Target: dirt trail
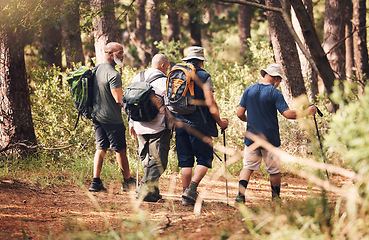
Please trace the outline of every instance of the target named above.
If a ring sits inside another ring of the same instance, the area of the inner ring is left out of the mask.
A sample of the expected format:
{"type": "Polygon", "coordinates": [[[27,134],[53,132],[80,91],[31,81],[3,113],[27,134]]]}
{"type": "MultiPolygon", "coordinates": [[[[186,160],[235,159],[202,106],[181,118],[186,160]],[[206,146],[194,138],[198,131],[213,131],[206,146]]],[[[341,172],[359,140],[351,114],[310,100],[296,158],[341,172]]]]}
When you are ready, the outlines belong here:
{"type": "MultiPolygon", "coordinates": [[[[30,239],[67,239],[68,233],[75,232],[95,234],[105,234],[111,230],[120,236],[134,233],[139,231],[150,236],[157,234],[163,238],[168,237],[180,239],[218,239],[223,234],[227,234],[231,228],[241,236],[244,232],[242,224],[242,217],[238,209],[234,207],[234,199],[237,193],[237,178],[228,179],[229,192],[228,205],[225,190],[225,183],[224,179],[213,180],[211,175],[205,177],[199,188],[200,196],[205,200],[196,215],[192,207],[181,207],[181,185],[180,178],[176,175],[166,175],[161,178],[160,186],[163,199],[157,203],[141,203],[134,197],[134,191],[128,192],[121,192],[119,183],[106,184],[108,192],[92,193],[87,191],[88,183],[84,189],[77,186],[71,186],[48,188],[43,189],[28,183],[12,179],[0,179],[0,239],[24,239],[24,235],[30,239]]],[[[306,180],[294,177],[283,177],[281,195],[285,202],[305,200],[308,195],[314,192],[319,193],[319,189],[310,187],[306,180]]],[[[270,184],[261,175],[255,174],[249,184],[247,191],[247,208],[270,204],[270,184]]],[[[346,180],[336,177],[332,177],[332,181],[339,185],[343,185],[346,180]]]]}

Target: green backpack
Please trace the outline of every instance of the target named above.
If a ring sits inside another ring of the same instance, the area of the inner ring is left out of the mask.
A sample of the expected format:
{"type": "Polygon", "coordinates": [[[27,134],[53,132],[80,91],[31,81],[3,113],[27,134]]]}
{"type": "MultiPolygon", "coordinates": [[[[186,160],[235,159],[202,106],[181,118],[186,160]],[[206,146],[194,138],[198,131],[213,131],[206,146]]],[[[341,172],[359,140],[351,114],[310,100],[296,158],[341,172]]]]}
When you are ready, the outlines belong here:
{"type": "Polygon", "coordinates": [[[129,119],[136,121],[145,122],[149,122],[156,118],[159,112],[158,107],[153,104],[151,98],[155,93],[152,86],[150,84],[160,78],[167,77],[163,74],[155,75],[153,78],[144,79],[144,72],[140,72],[140,81],[133,82],[125,88],[123,96],[123,101],[122,105],[129,119]]]}
{"type": "Polygon", "coordinates": [[[97,68],[98,66],[90,70],[87,66],[83,66],[72,72],[66,79],[69,85],[71,91],[72,97],[72,101],[74,102],[74,106],[78,112],[78,117],[75,124],[76,129],[80,116],[82,116],[92,120],[93,102],[92,94],[93,88],[93,82],[97,68]]]}

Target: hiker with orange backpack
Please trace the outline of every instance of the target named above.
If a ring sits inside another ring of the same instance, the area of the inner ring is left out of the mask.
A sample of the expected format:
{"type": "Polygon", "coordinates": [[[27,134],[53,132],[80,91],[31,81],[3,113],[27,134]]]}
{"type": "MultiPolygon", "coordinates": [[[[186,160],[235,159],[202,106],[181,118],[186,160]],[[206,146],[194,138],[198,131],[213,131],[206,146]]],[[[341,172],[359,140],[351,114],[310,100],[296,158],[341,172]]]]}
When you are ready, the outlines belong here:
{"type": "MultiPolygon", "coordinates": [[[[228,120],[220,117],[219,109],[213,95],[214,88],[210,74],[203,69],[204,62],[208,60],[204,57],[204,51],[203,47],[193,46],[188,49],[186,57],[182,59],[187,64],[178,65],[174,66],[168,76],[168,85],[171,90],[181,89],[183,86],[185,90],[182,96],[189,94],[188,99],[180,97],[177,99],[173,99],[175,94],[167,90],[167,100],[166,104],[177,119],[208,137],[217,136],[218,134],[217,123],[222,130],[228,128],[228,120]],[[206,87],[202,88],[196,83],[192,82],[188,83],[186,87],[179,82],[174,82],[180,78],[180,74],[171,81],[171,76],[177,72],[177,69],[183,69],[187,78],[185,82],[191,80],[189,76],[195,72],[196,76],[206,87]],[[199,100],[205,103],[204,105],[196,105],[186,104],[192,100],[194,101],[199,100]],[[175,103],[179,103],[181,99],[185,99],[182,109],[175,106],[175,103]]],[[[200,182],[206,174],[207,170],[212,167],[213,153],[213,147],[183,128],[176,126],[176,133],[175,137],[178,160],[178,165],[181,169],[181,174],[183,191],[182,200],[182,205],[187,206],[193,206],[196,202],[198,195],[197,188],[200,182]],[[193,169],[196,157],[197,166],[193,169]]]]}

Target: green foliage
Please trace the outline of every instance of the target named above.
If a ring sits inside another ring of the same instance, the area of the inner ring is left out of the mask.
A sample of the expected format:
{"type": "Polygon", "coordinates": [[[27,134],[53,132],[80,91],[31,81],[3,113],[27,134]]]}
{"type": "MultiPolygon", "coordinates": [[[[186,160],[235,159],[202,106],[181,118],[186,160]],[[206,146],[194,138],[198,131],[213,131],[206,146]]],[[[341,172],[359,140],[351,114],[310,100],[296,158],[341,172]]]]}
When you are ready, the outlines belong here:
{"type": "Polygon", "coordinates": [[[181,41],[177,41],[171,40],[170,42],[166,43],[163,42],[165,41],[156,42],[154,43],[161,53],[165,54],[169,59],[170,62],[175,64],[181,62],[182,57],[181,50],[182,49],[185,47],[183,42],[181,41]]]}
{"type": "MultiPolygon", "coordinates": [[[[335,151],[342,156],[344,163],[363,175],[367,175],[369,171],[369,114],[367,110],[369,107],[369,94],[364,94],[357,97],[350,84],[346,83],[345,82],[343,92],[336,83],[332,96],[332,99],[339,105],[339,109],[332,119],[329,133],[326,139],[326,144],[330,146],[332,151],[335,151]]],[[[364,92],[368,92],[369,87],[366,87],[364,92]]]]}
{"type": "Polygon", "coordinates": [[[2,0],[0,3],[0,34],[4,35],[8,37],[12,36],[12,35],[16,36],[11,39],[11,44],[14,49],[17,46],[23,46],[29,42],[30,42],[33,37],[33,33],[34,33],[38,26],[37,21],[38,14],[41,10],[41,0],[2,0]],[[4,30],[6,34],[4,34],[4,30]]]}

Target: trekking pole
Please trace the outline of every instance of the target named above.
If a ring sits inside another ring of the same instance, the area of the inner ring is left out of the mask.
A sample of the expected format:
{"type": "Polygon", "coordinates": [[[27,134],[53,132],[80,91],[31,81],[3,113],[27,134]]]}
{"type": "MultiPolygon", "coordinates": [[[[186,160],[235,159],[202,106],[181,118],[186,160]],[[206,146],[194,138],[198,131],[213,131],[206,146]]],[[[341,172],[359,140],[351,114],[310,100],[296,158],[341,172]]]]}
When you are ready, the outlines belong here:
{"type": "MultiPolygon", "coordinates": [[[[227,205],[227,206],[229,205],[228,202],[228,188],[227,173],[226,157],[226,153],[224,153],[224,161],[225,173],[226,189],[227,205]]],[[[223,128],[222,132],[223,136],[223,144],[225,148],[226,146],[226,142],[225,131],[223,128]]]]}
{"type": "MultiPolygon", "coordinates": [[[[317,122],[315,115],[314,113],[313,118],[314,116],[314,121],[316,129],[319,142],[321,151],[322,153],[322,155],[324,163],[326,163],[326,157],[324,152],[323,149],[322,141],[321,140],[318,127],[317,122]]],[[[316,107],[317,111],[317,112],[321,118],[323,116],[322,112],[317,108],[319,107],[316,107]]],[[[329,177],[327,169],[326,170],[326,175],[329,182],[329,177]]]]}
{"type": "Polygon", "coordinates": [[[213,149],[213,153],[222,163],[223,161],[215,151],[213,149]]]}
{"type": "MultiPolygon", "coordinates": [[[[136,192],[138,192],[138,187],[139,183],[138,185],[139,171],[139,160],[140,162],[139,150],[137,150],[137,163],[136,167],[137,165],[136,176],[136,192]]],[[[138,142],[138,138],[137,141],[138,142]]],[[[138,145],[138,143],[136,144],[138,145]]],[[[139,149],[138,147],[137,149],[139,149]]]]}

